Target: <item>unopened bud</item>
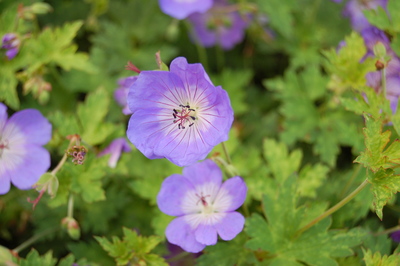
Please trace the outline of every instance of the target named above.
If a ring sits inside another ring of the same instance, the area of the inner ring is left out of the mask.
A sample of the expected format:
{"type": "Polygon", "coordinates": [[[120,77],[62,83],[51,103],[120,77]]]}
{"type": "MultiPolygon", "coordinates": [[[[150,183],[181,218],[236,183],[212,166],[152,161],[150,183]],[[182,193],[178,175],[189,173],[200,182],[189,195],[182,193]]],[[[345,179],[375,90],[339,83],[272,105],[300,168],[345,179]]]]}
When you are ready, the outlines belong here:
{"type": "Polygon", "coordinates": [[[76,240],[80,238],[80,228],[78,223],[74,218],[70,217],[66,217],[62,219],[61,223],[62,227],[66,229],[68,234],[72,239],[76,240]]]}
{"type": "Polygon", "coordinates": [[[374,53],[377,57],[382,58],[386,56],[386,49],[383,43],[382,42],[378,42],[374,45],[373,49],[374,53]]]}
{"type": "Polygon", "coordinates": [[[52,7],[49,4],[41,2],[38,2],[31,5],[30,8],[34,14],[45,14],[51,11],[52,11],[52,7]]]}
{"type": "Polygon", "coordinates": [[[377,60],[375,64],[376,69],[378,70],[382,70],[384,67],[385,69],[385,65],[382,61],[378,60],[377,60]]]}

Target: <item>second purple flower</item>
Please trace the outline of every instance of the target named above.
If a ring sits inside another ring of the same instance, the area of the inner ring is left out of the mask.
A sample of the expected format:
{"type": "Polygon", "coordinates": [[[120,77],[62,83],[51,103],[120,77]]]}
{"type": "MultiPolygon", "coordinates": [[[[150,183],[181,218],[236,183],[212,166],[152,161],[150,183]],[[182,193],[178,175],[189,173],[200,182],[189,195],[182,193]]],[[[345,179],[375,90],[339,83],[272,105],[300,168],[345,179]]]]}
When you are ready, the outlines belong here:
{"type": "Polygon", "coordinates": [[[127,132],[128,139],[149,159],[166,158],[179,166],[188,166],[199,160],[204,159],[214,146],[228,139],[228,134],[233,121],[233,112],[227,92],[219,86],[215,88],[201,64],[188,64],[185,58],[180,57],[173,60],[170,66],[170,71],[142,71],[131,87],[128,96],[128,105],[133,114],[130,119],[127,132]]]}

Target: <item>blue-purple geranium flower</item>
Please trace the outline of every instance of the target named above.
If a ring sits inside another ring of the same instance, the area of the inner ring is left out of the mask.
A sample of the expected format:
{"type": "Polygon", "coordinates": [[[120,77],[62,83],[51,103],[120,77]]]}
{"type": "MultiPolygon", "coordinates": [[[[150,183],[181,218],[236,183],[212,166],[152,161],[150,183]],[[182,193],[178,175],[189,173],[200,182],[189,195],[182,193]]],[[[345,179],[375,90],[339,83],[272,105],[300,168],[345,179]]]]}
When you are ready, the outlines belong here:
{"type": "Polygon", "coordinates": [[[130,152],[131,148],[129,144],[126,140],[125,138],[117,138],[112,141],[105,149],[98,154],[99,157],[103,156],[110,153],[110,157],[108,162],[108,166],[112,168],[115,168],[120,157],[123,151],[124,152],[130,152]]]}
{"type": "Polygon", "coordinates": [[[162,11],[166,14],[175,18],[179,19],[183,19],[193,13],[197,12],[202,13],[208,10],[213,5],[213,0],[159,0],[159,4],[162,11]]]}
{"type": "Polygon", "coordinates": [[[129,90],[129,87],[136,81],[137,77],[138,76],[130,76],[130,77],[119,79],[118,82],[119,87],[118,88],[114,93],[114,97],[118,104],[123,108],[122,112],[126,115],[132,114],[132,113],[129,108],[127,103],[127,99],[129,90]]]}
{"type": "Polygon", "coordinates": [[[230,6],[224,0],[220,0],[215,2],[214,6],[210,10],[205,13],[195,13],[189,16],[188,19],[193,25],[193,31],[192,38],[205,47],[211,47],[219,44],[225,51],[231,49],[243,40],[245,35],[245,30],[248,26],[248,16],[243,16],[236,10],[230,10],[230,6]]]}
{"type": "Polygon", "coordinates": [[[218,166],[211,160],[206,160],[183,169],[183,175],[175,174],[166,178],[157,197],[158,206],[162,212],[172,216],[178,216],[168,226],[166,230],[166,236],[168,241],[173,244],[180,246],[186,251],[195,253],[201,251],[208,245],[215,245],[217,242],[218,235],[224,240],[231,240],[243,230],[245,219],[241,214],[235,211],[243,204],[247,193],[247,188],[242,178],[237,176],[229,179],[222,184],[222,173],[218,166]]]}
{"type": "Polygon", "coordinates": [[[180,57],[173,60],[170,66],[170,71],[142,71],[130,89],[128,97],[128,105],[133,114],[130,119],[127,132],[128,139],[149,159],[166,158],[179,166],[187,166],[205,158],[215,145],[228,139],[228,133],[233,121],[233,112],[227,92],[219,86],[215,87],[212,83],[201,64],[188,64],[185,58],[180,57]]]}
{"type": "Polygon", "coordinates": [[[2,43],[1,48],[8,50],[5,53],[8,59],[10,60],[14,58],[17,54],[19,51],[20,41],[17,35],[13,33],[6,33],[2,38],[2,43]]]}
{"type": "Polygon", "coordinates": [[[8,192],[10,188],[10,182],[20,189],[30,189],[39,179],[41,175],[45,173],[50,166],[50,154],[42,145],[46,144],[51,138],[51,125],[48,121],[39,111],[32,109],[28,109],[20,111],[14,114],[8,119],[7,108],[4,104],[0,103],[0,194],[4,194],[8,192]]]}

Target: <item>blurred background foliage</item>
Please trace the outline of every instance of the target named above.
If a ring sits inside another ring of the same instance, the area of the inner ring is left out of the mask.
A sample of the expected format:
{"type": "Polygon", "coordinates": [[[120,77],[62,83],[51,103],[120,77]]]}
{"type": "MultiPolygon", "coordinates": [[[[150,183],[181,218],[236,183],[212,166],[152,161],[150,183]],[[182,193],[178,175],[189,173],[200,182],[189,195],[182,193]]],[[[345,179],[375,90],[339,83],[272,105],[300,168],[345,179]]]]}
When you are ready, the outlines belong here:
{"type": "MultiPolygon", "coordinates": [[[[84,165],[65,164],[58,174],[59,188],[54,199],[45,194],[34,210],[26,198],[37,198],[37,191],[20,191],[14,188],[7,194],[0,197],[0,245],[12,250],[33,236],[44,234],[33,245],[20,251],[21,265],[100,265],[125,264],[135,258],[151,265],[162,265],[164,257],[171,253],[165,241],[164,230],[172,218],[160,212],[156,205],[156,197],[164,178],[174,173],[180,173],[181,169],[164,159],[149,160],[136,150],[123,154],[116,168],[107,167],[108,156],[99,158],[95,155],[117,137],[124,137],[128,119],[113,98],[118,79],[136,74],[124,68],[129,60],[141,70],[156,70],[155,52],[160,51],[162,60],[168,65],[177,55],[186,57],[189,63],[201,62],[215,85],[220,85],[228,92],[236,116],[227,145],[235,169],[244,179],[249,189],[246,203],[240,210],[247,218],[245,230],[234,240],[208,247],[197,260],[199,265],[262,265],[358,265],[386,261],[385,255],[391,255],[397,246],[383,231],[398,225],[400,214],[397,197],[393,196],[383,210],[384,221],[374,215],[373,194],[367,189],[329,218],[324,220],[295,240],[290,238],[297,230],[350,193],[366,178],[366,169],[353,162],[364,149],[364,119],[359,113],[347,110],[340,100],[341,94],[332,84],[330,63],[337,45],[352,33],[349,21],[342,16],[343,5],[326,0],[232,0],[245,11],[251,11],[251,20],[244,40],[232,50],[224,51],[218,47],[205,48],[192,42],[189,36],[192,27],[186,20],[178,21],[162,13],[156,0],[52,0],[48,1],[20,0],[0,0],[0,36],[15,31],[22,39],[20,53],[12,60],[0,59],[0,100],[9,107],[9,114],[24,108],[38,108],[53,124],[53,138],[47,146],[52,156],[52,168],[56,166],[68,146],[67,135],[78,134],[89,151],[84,165]],[[66,215],[70,195],[74,196],[74,217],[81,230],[79,239],[72,239],[66,230],[60,230],[60,222],[66,215]]],[[[361,77],[360,83],[365,84],[364,74],[375,69],[372,61],[364,63],[363,70],[348,69],[348,73],[361,77]]],[[[182,253],[167,263],[180,262],[184,265],[192,265],[195,257],[182,253]]],[[[224,151],[216,146],[210,156],[218,161],[224,151]]],[[[362,43],[356,45],[350,54],[366,51],[362,43]]],[[[392,131],[392,139],[397,138],[397,132],[388,124],[383,127],[392,131]]],[[[0,260],[9,258],[8,252],[0,249],[0,260]]],[[[359,58],[348,58],[357,69],[359,58]]],[[[355,96],[346,90],[345,96],[351,98],[355,96]]]]}

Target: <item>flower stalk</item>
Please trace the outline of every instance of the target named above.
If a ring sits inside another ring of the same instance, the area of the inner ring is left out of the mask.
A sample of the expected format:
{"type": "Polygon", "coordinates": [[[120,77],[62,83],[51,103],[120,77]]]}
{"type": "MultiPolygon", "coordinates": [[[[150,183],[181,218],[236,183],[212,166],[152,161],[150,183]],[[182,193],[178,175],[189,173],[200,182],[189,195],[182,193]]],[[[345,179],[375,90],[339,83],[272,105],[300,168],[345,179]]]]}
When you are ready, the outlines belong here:
{"type": "Polygon", "coordinates": [[[332,214],[338,210],[350,201],[369,184],[368,180],[367,178],[364,182],[351,193],[346,197],[334,206],[329,209],[319,216],[298,230],[295,235],[296,237],[302,234],[302,233],[310,228],[316,224],[323,219],[332,214]]]}

